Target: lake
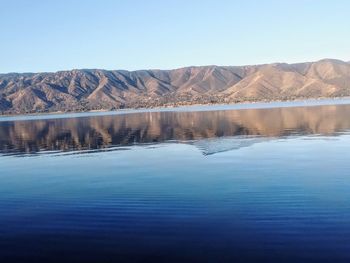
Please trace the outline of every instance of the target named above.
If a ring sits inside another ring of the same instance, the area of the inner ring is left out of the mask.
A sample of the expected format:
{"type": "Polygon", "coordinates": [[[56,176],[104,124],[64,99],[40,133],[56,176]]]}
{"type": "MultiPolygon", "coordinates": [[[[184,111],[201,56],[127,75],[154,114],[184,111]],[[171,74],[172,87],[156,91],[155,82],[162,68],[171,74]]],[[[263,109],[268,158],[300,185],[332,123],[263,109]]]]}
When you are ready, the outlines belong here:
{"type": "Polygon", "coordinates": [[[350,262],[350,101],[341,100],[332,102],[259,104],[255,105],[199,107],[161,110],[17,117],[0,117],[0,262],[277,262],[350,262]]]}

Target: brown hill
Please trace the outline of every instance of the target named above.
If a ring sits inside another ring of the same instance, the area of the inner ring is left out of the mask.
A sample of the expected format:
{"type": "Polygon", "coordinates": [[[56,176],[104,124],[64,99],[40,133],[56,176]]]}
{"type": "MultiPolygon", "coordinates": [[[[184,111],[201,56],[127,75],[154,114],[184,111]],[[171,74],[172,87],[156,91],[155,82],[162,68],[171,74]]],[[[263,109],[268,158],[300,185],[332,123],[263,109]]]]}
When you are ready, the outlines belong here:
{"type": "Polygon", "coordinates": [[[18,113],[60,111],[83,111],[90,110],[166,106],[202,103],[231,103],[244,101],[283,100],[302,98],[337,97],[350,96],[350,63],[338,60],[326,59],[315,62],[292,64],[279,63],[262,65],[221,67],[217,66],[190,67],[172,70],[148,70],[130,71],[118,70],[110,71],[97,69],[62,71],[54,73],[22,73],[0,74],[0,112],[5,113],[18,113]]]}

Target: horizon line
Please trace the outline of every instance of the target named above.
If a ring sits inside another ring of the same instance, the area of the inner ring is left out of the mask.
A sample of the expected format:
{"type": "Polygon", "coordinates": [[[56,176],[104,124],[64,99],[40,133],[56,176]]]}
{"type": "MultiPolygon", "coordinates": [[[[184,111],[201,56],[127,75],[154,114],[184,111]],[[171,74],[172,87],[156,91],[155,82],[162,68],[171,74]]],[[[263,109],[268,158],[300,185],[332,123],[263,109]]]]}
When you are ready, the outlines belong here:
{"type": "Polygon", "coordinates": [[[281,64],[294,65],[299,64],[314,63],[324,61],[336,61],[346,63],[350,63],[350,61],[346,60],[331,58],[322,58],[322,59],[300,62],[295,62],[291,63],[287,62],[280,62],[260,63],[254,64],[232,65],[219,65],[215,64],[199,65],[193,65],[177,67],[165,69],[156,68],[140,69],[133,70],[123,69],[116,69],[94,68],[76,68],[66,69],[51,71],[39,71],[35,72],[31,71],[26,71],[20,72],[21,71],[14,72],[16,71],[6,72],[0,72],[0,77],[1,75],[22,74],[52,74],[62,72],[77,71],[92,70],[115,71],[125,71],[129,72],[148,71],[170,71],[188,68],[211,67],[238,67],[261,66],[268,65],[281,64]]]}

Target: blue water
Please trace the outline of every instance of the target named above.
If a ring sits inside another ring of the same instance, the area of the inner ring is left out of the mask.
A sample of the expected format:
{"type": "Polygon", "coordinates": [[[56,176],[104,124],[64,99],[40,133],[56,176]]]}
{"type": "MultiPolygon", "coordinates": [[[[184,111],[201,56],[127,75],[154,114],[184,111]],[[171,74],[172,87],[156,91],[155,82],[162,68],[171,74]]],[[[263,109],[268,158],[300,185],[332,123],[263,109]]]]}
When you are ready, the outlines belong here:
{"type": "Polygon", "coordinates": [[[0,128],[0,262],[350,262],[350,159],[348,154],[350,149],[350,105],[329,105],[313,107],[239,110],[192,113],[139,113],[135,115],[107,116],[53,120],[2,121],[0,128]]]}

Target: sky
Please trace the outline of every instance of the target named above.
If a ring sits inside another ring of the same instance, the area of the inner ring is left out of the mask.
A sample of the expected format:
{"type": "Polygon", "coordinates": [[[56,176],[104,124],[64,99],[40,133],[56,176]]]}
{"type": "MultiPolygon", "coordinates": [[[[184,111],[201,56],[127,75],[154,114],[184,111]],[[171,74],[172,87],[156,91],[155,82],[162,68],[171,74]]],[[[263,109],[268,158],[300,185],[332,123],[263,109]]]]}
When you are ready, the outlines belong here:
{"type": "Polygon", "coordinates": [[[198,65],[242,65],[281,62],[291,63],[317,60],[327,58],[350,60],[350,0],[239,0],[111,0],[0,0],[0,73],[15,72],[43,72],[87,68],[118,69],[134,70],[141,69],[168,69],[198,65]]]}

